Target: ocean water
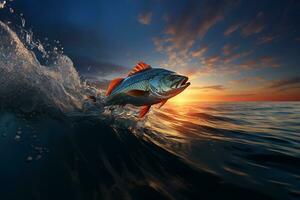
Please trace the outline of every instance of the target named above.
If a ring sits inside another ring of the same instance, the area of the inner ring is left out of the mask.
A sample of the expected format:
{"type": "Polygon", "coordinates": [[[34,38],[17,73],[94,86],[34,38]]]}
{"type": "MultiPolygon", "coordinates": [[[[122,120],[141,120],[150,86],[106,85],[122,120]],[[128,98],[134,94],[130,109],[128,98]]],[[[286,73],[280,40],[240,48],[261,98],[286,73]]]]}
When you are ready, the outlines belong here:
{"type": "Polygon", "coordinates": [[[135,118],[138,111],[135,107],[103,107],[103,91],[85,83],[75,69],[71,60],[65,55],[56,53],[53,62],[43,65],[37,60],[36,55],[20,37],[5,24],[0,21],[0,161],[0,200],[21,199],[39,199],[43,200],[54,199],[208,199],[300,199],[300,102],[206,103],[202,102],[177,105],[169,101],[162,109],[153,108],[144,120],[135,118]],[[97,103],[86,100],[87,95],[97,95],[97,103]]]}

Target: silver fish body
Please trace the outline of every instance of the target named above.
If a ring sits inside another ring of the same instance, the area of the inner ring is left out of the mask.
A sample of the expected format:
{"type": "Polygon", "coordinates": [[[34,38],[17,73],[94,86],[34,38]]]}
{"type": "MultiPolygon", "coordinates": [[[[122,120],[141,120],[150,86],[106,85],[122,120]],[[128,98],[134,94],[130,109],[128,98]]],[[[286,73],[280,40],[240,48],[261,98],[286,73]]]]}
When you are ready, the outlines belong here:
{"type": "Polygon", "coordinates": [[[174,72],[160,68],[151,68],[146,70],[127,77],[116,87],[106,99],[106,105],[122,105],[131,104],[137,106],[151,105],[159,103],[165,101],[181,92],[191,84],[187,82],[188,78],[184,76],[179,75],[174,72]]]}

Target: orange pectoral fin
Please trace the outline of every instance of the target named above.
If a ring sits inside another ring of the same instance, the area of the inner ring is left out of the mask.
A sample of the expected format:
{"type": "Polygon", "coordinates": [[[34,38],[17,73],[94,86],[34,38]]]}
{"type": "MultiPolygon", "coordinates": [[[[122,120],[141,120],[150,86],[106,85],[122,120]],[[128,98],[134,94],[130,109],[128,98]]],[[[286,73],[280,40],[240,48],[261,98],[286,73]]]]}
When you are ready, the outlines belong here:
{"type": "Polygon", "coordinates": [[[149,112],[151,105],[145,105],[147,106],[142,106],[140,110],[139,116],[137,117],[142,118],[149,112]]]}
{"type": "Polygon", "coordinates": [[[129,95],[138,97],[145,96],[149,95],[149,92],[148,91],[138,90],[131,90],[126,93],[129,95]]]}
{"type": "Polygon", "coordinates": [[[161,108],[167,101],[168,100],[165,100],[161,101],[160,106],[159,104],[158,108],[161,108]]]}
{"type": "Polygon", "coordinates": [[[139,62],[128,74],[128,76],[130,76],[145,70],[150,69],[151,69],[151,66],[143,62],[139,62]]]}
{"type": "Polygon", "coordinates": [[[109,96],[113,90],[114,89],[123,81],[123,78],[115,78],[117,79],[113,79],[110,83],[106,92],[106,96],[109,96]]]}

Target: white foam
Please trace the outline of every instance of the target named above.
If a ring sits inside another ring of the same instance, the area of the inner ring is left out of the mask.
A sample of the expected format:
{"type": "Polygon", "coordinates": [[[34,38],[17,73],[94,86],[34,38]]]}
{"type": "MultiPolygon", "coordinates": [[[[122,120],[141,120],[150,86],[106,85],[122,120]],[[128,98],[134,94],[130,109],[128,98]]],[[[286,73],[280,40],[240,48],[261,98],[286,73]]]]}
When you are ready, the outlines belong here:
{"type": "MultiPolygon", "coordinates": [[[[57,55],[54,64],[47,66],[42,66],[32,51],[28,50],[18,37],[16,33],[11,30],[6,24],[0,21],[0,96],[0,104],[2,108],[5,107],[20,109],[24,111],[33,111],[48,108],[61,111],[66,112],[81,108],[84,99],[84,95],[82,92],[84,89],[79,76],[70,58],[64,55],[57,55]]],[[[38,48],[44,50],[39,43],[38,48]]],[[[32,39],[30,39],[29,44],[33,44],[32,39]]]]}

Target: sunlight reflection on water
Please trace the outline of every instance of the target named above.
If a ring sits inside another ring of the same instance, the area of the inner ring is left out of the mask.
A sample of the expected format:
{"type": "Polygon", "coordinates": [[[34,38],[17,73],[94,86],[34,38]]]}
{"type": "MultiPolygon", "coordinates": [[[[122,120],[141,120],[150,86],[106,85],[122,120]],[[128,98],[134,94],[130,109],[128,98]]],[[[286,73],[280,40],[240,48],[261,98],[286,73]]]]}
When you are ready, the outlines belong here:
{"type": "MultiPolygon", "coordinates": [[[[208,171],[223,177],[227,180],[244,184],[251,188],[263,184],[270,188],[277,187],[278,183],[289,186],[289,191],[300,191],[299,179],[300,173],[300,103],[296,102],[286,102],[220,103],[202,103],[183,105],[168,103],[164,108],[158,109],[153,109],[153,114],[148,116],[148,120],[146,126],[154,132],[158,133],[153,140],[156,144],[164,148],[185,160],[195,167],[203,170],[208,171]]],[[[279,192],[284,189],[279,189],[279,192]]]]}

